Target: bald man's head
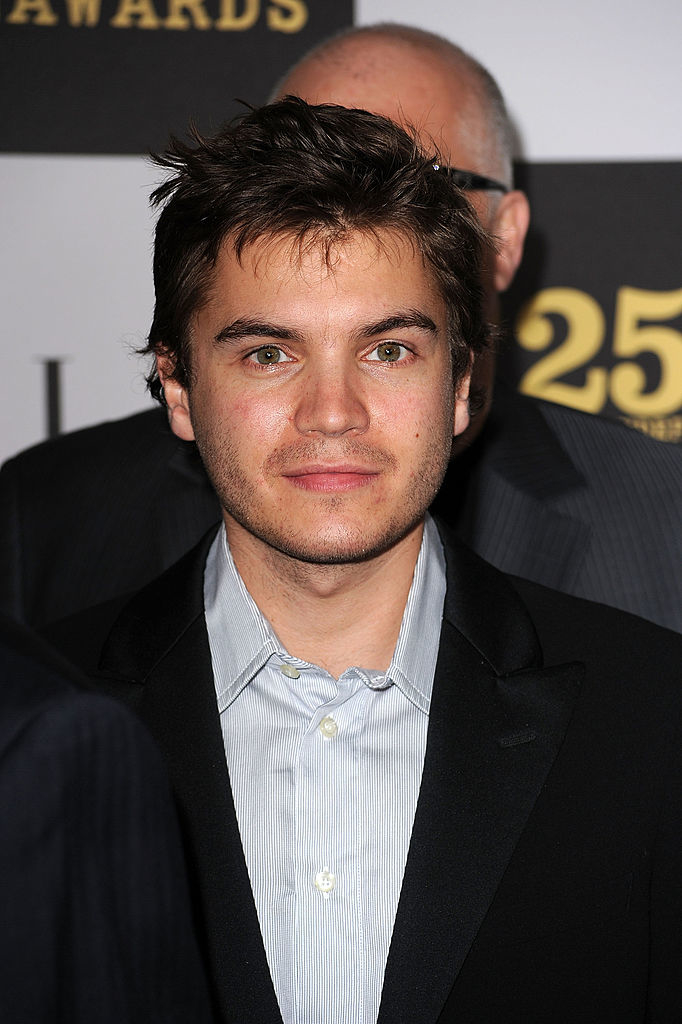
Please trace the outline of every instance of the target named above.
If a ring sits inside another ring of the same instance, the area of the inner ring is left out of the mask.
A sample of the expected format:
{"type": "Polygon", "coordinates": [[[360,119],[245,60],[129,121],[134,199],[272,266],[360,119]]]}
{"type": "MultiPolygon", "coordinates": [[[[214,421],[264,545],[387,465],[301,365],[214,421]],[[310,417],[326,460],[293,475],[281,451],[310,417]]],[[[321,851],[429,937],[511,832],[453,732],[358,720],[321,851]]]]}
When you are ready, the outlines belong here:
{"type": "Polygon", "coordinates": [[[320,44],[292,68],[277,88],[276,95],[291,93],[302,96],[310,102],[335,102],[341,105],[363,107],[414,127],[434,141],[452,165],[496,178],[511,187],[511,129],[503,98],[495,81],[482,66],[457,46],[434,34],[405,26],[387,24],[350,29],[320,44]]]}
{"type": "MultiPolygon", "coordinates": [[[[488,71],[464,51],[440,36],[407,26],[382,24],[350,29],[318,45],[290,70],[275,90],[275,98],[294,93],[312,103],[335,103],[383,114],[403,125],[416,128],[428,144],[432,139],[449,165],[498,180],[512,188],[511,148],[512,132],[501,91],[488,71]]],[[[499,251],[487,288],[491,295],[507,288],[520,261],[528,222],[528,206],[521,192],[479,191],[469,195],[485,227],[497,238],[499,251]]]]}

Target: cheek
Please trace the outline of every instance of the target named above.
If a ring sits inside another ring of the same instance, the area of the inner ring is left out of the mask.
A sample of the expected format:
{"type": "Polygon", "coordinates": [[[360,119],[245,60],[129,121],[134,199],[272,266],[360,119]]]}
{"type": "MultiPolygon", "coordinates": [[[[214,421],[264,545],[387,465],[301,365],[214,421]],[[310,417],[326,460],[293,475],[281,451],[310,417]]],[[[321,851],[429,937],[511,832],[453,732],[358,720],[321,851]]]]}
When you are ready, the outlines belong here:
{"type": "Polygon", "coordinates": [[[255,394],[242,388],[216,387],[205,393],[198,412],[203,426],[201,434],[213,450],[225,452],[229,449],[231,457],[246,468],[260,466],[273,449],[290,440],[289,411],[280,395],[255,394]]]}
{"type": "Polygon", "coordinates": [[[395,444],[408,450],[415,448],[417,457],[422,450],[450,444],[453,432],[454,408],[454,395],[447,377],[445,382],[437,381],[430,387],[415,386],[404,390],[397,401],[385,401],[375,406],[374,421],[385,436],[395,444]]]}
{"type": "Polygon", "coordinates": [[[245,438],[247,443],[255,444],[262,439],[274,439],[286,429],[291,417],[288,409],[280,398],[275,397],[271,400],[256,399],[252,396],[241,395],[232,401],[226,401],[223,405],[221,417],[231,431],[245,438]]]}
{"type": "Polygon", "coordinates": [[[450,375],[448,371],[419,396],[415,396],[415,415],[419,420],[425,433],[432,436],[446,434],[451,435],[455,408],[455,398],[450,375]]]}

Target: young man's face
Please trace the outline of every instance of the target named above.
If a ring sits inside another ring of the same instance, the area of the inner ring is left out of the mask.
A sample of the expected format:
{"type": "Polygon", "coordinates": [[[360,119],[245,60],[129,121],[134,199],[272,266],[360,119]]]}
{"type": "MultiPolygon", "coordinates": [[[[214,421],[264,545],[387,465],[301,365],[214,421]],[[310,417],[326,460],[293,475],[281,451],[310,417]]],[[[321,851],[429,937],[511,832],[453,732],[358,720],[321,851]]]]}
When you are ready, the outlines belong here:
{"type": "Polygon", "coordinates": [[[445,304],[419,252],[399,236],[383,235],[381,244],[358,233],[332,250],[329,266],[317,245],[302,253],[287,239],[264,240],[244,250],[240,264],[227,244],[222,250],[208,301],[196,317],[191,337],[192,384],[188,391],[164,380],[173,430],[184,439],[195,439],[224,509],[228,538],[234,534],[307,563],[347,563],[380,554],[420,527],[422,518],[440,485],[450,455],[452,436],[467,427],[467,380],[453,393],[445,304]]]}

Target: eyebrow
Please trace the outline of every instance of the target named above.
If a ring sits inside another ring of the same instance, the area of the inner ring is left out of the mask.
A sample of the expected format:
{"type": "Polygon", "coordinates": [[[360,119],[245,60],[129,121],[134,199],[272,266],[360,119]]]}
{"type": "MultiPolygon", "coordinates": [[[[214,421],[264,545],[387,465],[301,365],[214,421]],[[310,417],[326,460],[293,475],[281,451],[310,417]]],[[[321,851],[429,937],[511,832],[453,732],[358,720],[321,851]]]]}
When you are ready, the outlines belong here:
{"type": "Polygon", "coordinates": [[[240,339],[246,337],[274,338],[280,340],[301,340],[301,336],[297,331],[264,321],[247,318],[240,318],[227,325],[215,336],[214,341],[218,343],[240,339]]]}
{"type": "MultiPolygon", "coordinates": [[[[239,318],[223,328],[214,338],[216,344],[248,337],[298,341],[303,340],[301,334],[296,330],[256,319],[246,318],[239,318]]],[[[401,329],[417,328],[435,335],[439,330],[431,317],[418,310],[412,309],[391,314],[379,321],[363,326],[359,332],[359,337],[370,338],[401,329]]]]}
{"type": "Polygon", "coordinates": [[[401,329],[417,328],[433,334],[438,334],[438,329],[434,321],[428,315],[418,310],[413,309],[393,314],[373,324],[364,327],[361,332],[361,336],[369,338],[401,329]]]}

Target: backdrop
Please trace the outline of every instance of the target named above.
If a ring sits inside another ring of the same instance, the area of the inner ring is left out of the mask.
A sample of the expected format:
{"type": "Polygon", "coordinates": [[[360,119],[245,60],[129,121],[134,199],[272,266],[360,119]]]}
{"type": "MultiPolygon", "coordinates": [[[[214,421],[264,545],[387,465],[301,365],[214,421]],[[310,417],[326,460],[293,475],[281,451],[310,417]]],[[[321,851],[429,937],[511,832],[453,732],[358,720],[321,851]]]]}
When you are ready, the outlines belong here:
{"type": "Polygon", "coordinates": [[[681,88],[682,5],[678,1],[574,0],[572,5],[494,0],[478,7],[450,0],[359,0],[353,12],[350,0],[0,0],[0,84],[3,118],[0,146],[1,231],[0,294],[3,309],[0,460],[52,433],[131,413],[147,406],[141,362],[133,352],[143,344],[152,309],[150,256],[152,223],[146,200],[159,175],[140,154],[163,144],[170,131],[182,132],[190,117],[209,130],[237,110],[237,99],[259,104],[288,66],[317,40],[348,24],[395,20],[438,31],[463,45],[494,72],[505,93],[519,133],[517,177],[532,199],[533,221],[525,264],[505,302],[505,318],[514,335],[503,360],[503,371],[525,391],[597,414],[620,417],[670,443],[682,441],[682,126],[677,109],[681,88]]]}

